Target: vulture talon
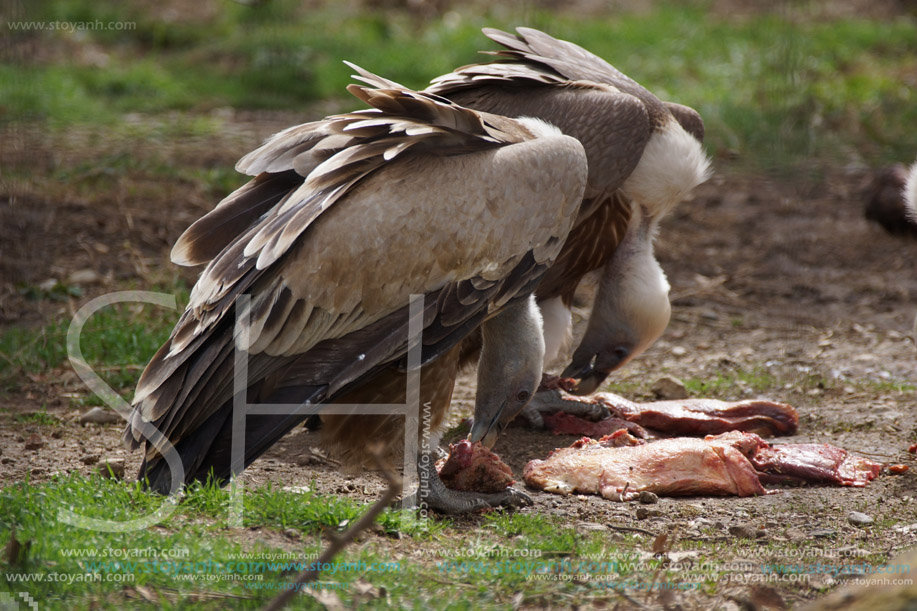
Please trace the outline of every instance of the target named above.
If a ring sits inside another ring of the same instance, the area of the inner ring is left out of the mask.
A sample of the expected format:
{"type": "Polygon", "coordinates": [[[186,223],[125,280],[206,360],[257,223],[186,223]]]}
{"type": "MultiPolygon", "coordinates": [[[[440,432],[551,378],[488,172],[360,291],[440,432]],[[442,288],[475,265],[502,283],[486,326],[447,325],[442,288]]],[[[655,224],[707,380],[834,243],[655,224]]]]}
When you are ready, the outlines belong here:
{"type": "Polygon", "coordinates": [[[418,489],[408,497],[409,501],[423,509],[431,509],[446,515],[457,515],[501,507],[516,507],[533,505],[533,501],[529,495],[512,487],[498,493],[484,493],[449,490],[440,478],[435,466],[435,453],[426,454],[419,454],[417,464],[420,481],[418,489]]]}
{"type": "Polygon", "coordinates": [[[545,428],[543,415],[548,414],[564,413],[596,422],[612,416],[607,406],[600,402],[591,402],[581,401],[565,398],[559,389],[550,390],[540,390],[522,412],[522,415],[532,428],[543,429],[545,428]]]}
{"type": "Polygon", "coordinates": [[[524,419],[528,424],[530,428],[537,429],[544,429],[545,426],[543,418],[539,410],[533,405],[535,402],[534,400],[520,412],[520,417],[524,419]]]}

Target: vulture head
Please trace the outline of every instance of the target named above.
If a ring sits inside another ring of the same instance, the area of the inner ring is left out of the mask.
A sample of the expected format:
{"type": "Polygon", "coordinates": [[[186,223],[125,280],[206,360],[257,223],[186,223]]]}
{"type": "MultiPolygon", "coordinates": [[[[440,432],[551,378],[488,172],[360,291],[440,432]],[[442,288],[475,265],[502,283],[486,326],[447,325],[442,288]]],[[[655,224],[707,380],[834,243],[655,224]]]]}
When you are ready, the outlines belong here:
{"type": "Polygon", "coordinates": [[[506,308],[498,315],[482,325],[483,346],[478,366],[478,383],[472,428],[468,439],[473,443],[481,440],[486,447],[492,448],[497,438],[505,427],[529,402],[541,381],[545,347],[542,330],[542,317],[533,295],[519,303],[506,308]]]}
{"type": "Polygon", "coordinates": [[[878,172],[866,188],[864,195],[867,201],[865,211],[865,219],[878,223],[888,232],[893,235],[917,237],[917,218],[912,213],[908,202],[909,192],[912,193],[913,183],[908,177],[913,174],[913,167],[910,171],[904,164],[897,163],[878,172]]]}
{"type": "Polygon", "coordinates": [[[622,198],[630,202],[630,217],[625,234],[603,272],[586,332],[563,376],[580,380],[575,390],[576,394],[591,394],[602,384],[609,374],[642,353],[658,339],[667,327],[671,311],[668,295],[670,286],[653,252],[653,241],[661,219],[710,175],[709,160],[702,150],[703,127],[695,121],[696,113],[687,108],[672,104],[664,104],[671,111],[663,126],[651,136],[635,169],[620,187],[622,198]]]}
{"type": "Polygon", "coordinates": [[[670,319],[669,285],[662,269],[653,255],[651,234],[655,224],[642,207],[635,205],[629,226],[615,254],[604,270],[604,281],[600,283],[585,334],[563,376],[581,380],[575,390],[576,394],[591,394],[601,385],[608,375],[642,353],[662,335],[670,319]]]}

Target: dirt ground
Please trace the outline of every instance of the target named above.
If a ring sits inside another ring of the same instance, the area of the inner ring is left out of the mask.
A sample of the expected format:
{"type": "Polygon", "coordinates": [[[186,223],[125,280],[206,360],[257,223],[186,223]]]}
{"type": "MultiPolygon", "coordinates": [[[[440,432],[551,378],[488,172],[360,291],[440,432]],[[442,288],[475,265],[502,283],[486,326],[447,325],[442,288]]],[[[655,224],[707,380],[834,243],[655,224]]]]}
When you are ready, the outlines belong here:
{"type": "MultiPolygon", "coordinates": [[[[750,524],[765,530],[759,544],[824,539],[825,546],[889,553],[917,544],[917,464],[906,448],[917,439],[917,353],[910,335],[917,307],[917,240],[892,237],[863,218],[862,189],[870,174],[864,169],[836,170],[816,178],[750,176],[731,171],[729,161],[717,161],[718,173],[665,222],[657,242],[657,255],[672,285],[673,319],[663,337],[646,354],[617,373],[613,379],[631,399],[646,399],[652,382],[666,374],[689,380],[740,380],[747,371],[769,382],[737,381],[719,393],[736,399],[762,395],[798,407],[801,430],[786,442],[828,442],[885,462],[911,465],[905,475],[883,475],[865,488],[795,488],[765,497],[661,499],[648,517],[637,516],[640,507],[587,496],[563,497],[529,490],[536,503],[524,512],[548,512],[568,518],[571,524],[629,526],[687,541],[714,542],[730,538],[729,527],[750,524]],[[864,511],[877,521],[871,529],[852,526],[846,518],[851,511],[864,511]]],[[[126,184],[116,180],[110,197],[93,198],[50,185],[39,191],[11,187],[12,196],[0,199],[0,325],[31,326],[76,308],[87,298],[129,285],[139,288],[177,273],[168,261],[168,248],[181,231],[219,198],[177,183],[164,183],[151,178],[126,184]],[[66,301],[31,301],[15,288],[87,271],[83,298],[66,301]]],[[[23,381],[21,392],[0,397],[0,485],[22,480],[42,481],[57,471],[91,472],[95,460],[112,456],[126,459],[128,475],[136,471],[140,456],[129,455],[120,447],[121,424],[77,425],[72,421],[88,408],[72,405],[71,397],[86,392],[71,370],[63,365],[23,381]],[[19,417],[43,406],[63,424],[23,423],[19,417]],[[36,433],[45,445],[28,450],[36,433]]],[[[376,474],[346,477],[315,447],[317,434],[299,430],[289,435],[243,475],[247,483],[315,484],[320,490],[373,501],[383,488],[376,474]]],[[[210,157],[200,158],[200,146],[175,142],[171,159],[210,167],[227,166],[266,135],[292,121],[284,116],[258,120],[237,116],[227,120],[232,135],[210,157]]],[[[520,477],[524,464],[576,439],[511,427],[494,448],[520,477]]],[[[49,167],[68,164],[67,153],[32,134],[14,133],[12,142],[49,167]]],[[[813,598],[836,581],[829,576],[815,576],[807,588],[779,589],[786,605],[813,598]]],[[[474,376],[466,375],[458,384],[450,425],[469,415],[474,395],[474,376]]],[[[737,587],[724,593],[723,608],[742,608],[750,590],[737,587]]],[[[588,313],[589,286],[583,292],[577,323],[588,313]]],[[[458,525],[475,526],[479,517],[457,518],[458,525]]],[[[638,535],[609,530],[610,538],[638,535]]]]}

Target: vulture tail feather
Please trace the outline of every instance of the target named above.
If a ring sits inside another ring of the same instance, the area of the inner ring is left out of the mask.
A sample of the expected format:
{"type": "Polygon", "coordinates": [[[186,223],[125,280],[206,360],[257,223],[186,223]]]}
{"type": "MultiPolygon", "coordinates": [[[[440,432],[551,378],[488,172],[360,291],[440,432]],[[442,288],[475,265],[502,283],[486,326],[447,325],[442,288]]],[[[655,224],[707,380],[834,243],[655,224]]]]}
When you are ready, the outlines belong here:
{"type": "MultiPolygon", "coordinates": [[[[232,473],[233,421],[233,401],[229,400],[190,435],[181,440],[175,447],[184,467],[183,482],[189,484],[194,481],[205,481],[211,473],[215,480],[223,484],[227,483],[232,473]]],[[[288,432],[307,418],[307,414],[293,412],[281,415],[254,415],[246,417],[243,469],[247,467],[288,432]]],[[[166,495],[171,491],[172,474],[167,462],[158,456],[152,463],[145,460],[141,467],[138,479],[147,479],[147,486],[152,490],[166,495]]],[[[283,394],[274,394],[266,403],[283,403],[285,399],[295,402],[304,402],[302,397],[308,397],[305,401],[320,402],[326,386],[307,388],[283,389],[283,394]]]]}

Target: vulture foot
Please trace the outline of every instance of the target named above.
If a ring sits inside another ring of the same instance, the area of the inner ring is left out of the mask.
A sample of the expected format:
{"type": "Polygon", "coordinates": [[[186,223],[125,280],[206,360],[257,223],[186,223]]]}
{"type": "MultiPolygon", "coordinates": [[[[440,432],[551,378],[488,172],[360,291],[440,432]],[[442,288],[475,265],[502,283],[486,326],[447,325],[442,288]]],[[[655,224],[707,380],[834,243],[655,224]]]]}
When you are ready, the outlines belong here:
{"type": "Polygon", "coordinates": [[[436,458],[434,453],[419,455],[417,464],[420,483],[418,490],[411,495],[410,500],[414,504],[426,509],[431,509],[443,514],[454,515],[501,507],[516,507],[532,505],[533,501],[525,492],[509,487],[503,491],[495,493],[484,493],[449,490],[440,478],[435,466],[436,458]]]}
{"type": "Polygon", "coordinates": [[[543,416],[549,414],[564,413],[596,422],[608,418],[611,414],[607,407],[599,402],[580,401],[564,397],[558,388],[550,388],[546,389],[543,385],[534,396],[527,406],[520,412],[520,416],[525,419],[532,428],[541,429],[546,429],[543,416]]]}

